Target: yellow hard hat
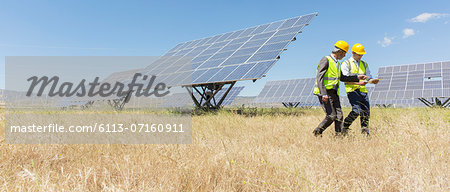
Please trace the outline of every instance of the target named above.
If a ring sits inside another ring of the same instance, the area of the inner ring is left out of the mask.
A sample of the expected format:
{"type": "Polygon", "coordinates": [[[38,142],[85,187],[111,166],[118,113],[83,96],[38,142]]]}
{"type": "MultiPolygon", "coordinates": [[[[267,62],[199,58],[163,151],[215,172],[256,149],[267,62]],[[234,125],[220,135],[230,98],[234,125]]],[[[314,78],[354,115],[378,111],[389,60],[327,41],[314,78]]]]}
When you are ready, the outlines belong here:
{"type": "Polygon", "coordinates": [[[351,50],[353,51],[351,52],[354,52],[360,55],[362,55],[366,54],[364,47],[362,44],[357,43],[357,44],[354,45],[351,50]]]}
{"type": "Polygon", "coordinates": [[[349,48],[349,44],[346,42],[342,40],[339,41],[338,40],[335,44],[335,48],[336,47],[343,50],[347,53],[348,53],[349,48]]]}

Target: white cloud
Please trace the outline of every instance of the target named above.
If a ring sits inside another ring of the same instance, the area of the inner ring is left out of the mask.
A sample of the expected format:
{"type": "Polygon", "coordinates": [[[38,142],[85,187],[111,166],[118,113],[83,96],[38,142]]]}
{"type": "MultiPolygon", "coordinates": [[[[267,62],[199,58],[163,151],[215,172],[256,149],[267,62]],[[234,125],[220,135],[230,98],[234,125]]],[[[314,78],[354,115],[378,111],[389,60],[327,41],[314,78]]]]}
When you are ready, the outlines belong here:
{"type": "Polygon", "coordinates": [[[389,37],[385,36],[383,40],[381,41],[376,42],[382,46],[382,47],[386,47],[391,45],[392,44],[394,39],[396,38],[394,37],[389,37]]]}
{"type": "Polygon", "coordinates": [[[437,13],[423,13],[409,20],[412,22],[419,22],[424,23],[431,19],[437,19],[449,16],[449,14],[437,13]]]}
{"type": "Polygon", "coordinates": [[[443,24],[448,24],[450,22],[448,21],[447,21],[443,24]]]}
{"type": "Polygon", "coordinates": [[[407,38],[411,36],[415,35],[415,33],[414,29],[406,28],[403,30],[403,38],[407,38]]]}

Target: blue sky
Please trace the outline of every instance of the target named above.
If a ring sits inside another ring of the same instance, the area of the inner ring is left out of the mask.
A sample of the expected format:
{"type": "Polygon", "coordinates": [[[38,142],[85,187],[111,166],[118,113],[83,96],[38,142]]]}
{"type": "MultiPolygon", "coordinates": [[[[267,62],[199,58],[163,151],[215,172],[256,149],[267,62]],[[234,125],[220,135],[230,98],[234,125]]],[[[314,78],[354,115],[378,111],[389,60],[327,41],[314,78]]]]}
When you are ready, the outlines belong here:
{"type": "Polygon", "coordinates": [[[375,75],[380,66],[421,63],[446,60],[450,60],[450,0],[432,1],[417,0],[403,1],[273,1],[160,1],[154,2],[144,1],[18,1],[1,1],[0,6],[0,58],[0,88],[4,88],[5,56],[160,56],[180,42],[188,41],[278,20],[316,12],[320,13],[304,30],[282,55],[280,59],[268,73],[266,77],[254,83],[250,81],[240,82],[236,85],[247,86],[240,95],[253,96],[258,94],[267,80],[278,80],[298,78],[314,77],[318,61],[325,55],[329,54],[336,40],[344,40],[351,44],[360,43],[364,45],[368,54],[363,57],[375,75]]]}

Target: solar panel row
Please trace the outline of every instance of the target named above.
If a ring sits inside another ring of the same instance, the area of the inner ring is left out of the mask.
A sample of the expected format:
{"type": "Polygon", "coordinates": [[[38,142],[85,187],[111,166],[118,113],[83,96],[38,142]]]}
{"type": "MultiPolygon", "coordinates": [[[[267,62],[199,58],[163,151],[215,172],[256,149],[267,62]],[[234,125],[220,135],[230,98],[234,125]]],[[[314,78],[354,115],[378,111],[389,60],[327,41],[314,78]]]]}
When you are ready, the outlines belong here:
{"type": "Polygon", "coordinates": [[[377,105],[388,105],[392,104],[396,106],[393,107],[411,107],[424,106],[424,104],[417,99],[390,99],[388,100],[371,100],[370,103],[372,106],[377,105]]]}
{"type": "Polygon", "coordinates": [[[378,73],[378,78],[383,79],[375,87],[375,89],[371,96],[371,100],[375,103],[384,104],[409,104],[414,105],[419,102],[416,98],[446,97],[450,97],[450,61],[446,61],[440,62],[418,64],[402,65],[394,66],[380,67],[378,73]]]}
{"type": "Polygon", "coordinates": [[[239,94],[244,88],[243,86],[241,87],[233,87],[230,91],[226,98],[224,100],[222,104],[222,105],[226,106],[228,105],[232,105],[233,102],[239,94]]]}
{"type": "Polygon", "coordinates": [[[273,103],[290,102],[313,103],[318,98],[313,95],[313,93],[315,78],[307,78],[303,79],[298,79],[275,81],[268,81],[258,96],[254,100],[255,103],[273,103]]]}

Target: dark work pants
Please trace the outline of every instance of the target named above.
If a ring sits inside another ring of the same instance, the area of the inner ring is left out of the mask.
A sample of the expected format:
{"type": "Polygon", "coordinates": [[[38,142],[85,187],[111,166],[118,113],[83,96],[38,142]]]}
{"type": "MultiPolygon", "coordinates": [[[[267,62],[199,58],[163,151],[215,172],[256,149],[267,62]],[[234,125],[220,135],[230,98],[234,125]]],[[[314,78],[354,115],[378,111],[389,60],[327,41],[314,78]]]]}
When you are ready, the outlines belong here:
{"type": "Polygon", "coordinates": [[[321,105],[326,115],[322,122],[320,123],[318,127],[323,131],[327,128],[334,122],[335,124],[335,131],[337,132],[341,132],[342,127],[343,123],[343,114],[341,108],[339,97],[336,90],[327,90],[327,92],[329,99],[327,103],[322,102],[322,96],[318,96],[321,105]]]}
{"type": "Polygon", "coordinates": [[[348,128],[357,117],[360,116],[361,126],[361,128],[368,128],[370,113],[370,107],[368,94],[360,91],[358,88],[357,90],[347,93],[349,101],[352,107],[352,111],[349,114],[345,119],[344,124],[344,128],[348,128]]]}

